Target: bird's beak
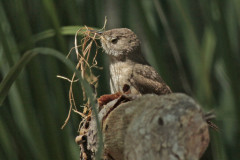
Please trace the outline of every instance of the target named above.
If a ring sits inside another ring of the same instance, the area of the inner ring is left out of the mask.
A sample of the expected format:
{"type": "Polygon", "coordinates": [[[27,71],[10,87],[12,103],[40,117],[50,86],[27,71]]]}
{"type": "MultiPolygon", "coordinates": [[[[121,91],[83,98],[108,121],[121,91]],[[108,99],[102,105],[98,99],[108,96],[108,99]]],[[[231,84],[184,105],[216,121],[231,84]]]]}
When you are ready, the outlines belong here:
{"type": "Polygon", "coordinates": [[[101,35],[101,33],[102,35],[104,31],[97,31],[96,33],[101,35]]]}
{"type": "Polygon", "coordinates": [[[99,31],[90,29],[88,30],[92,33],[96,33],[100,35],[105,31],[99,31]]]}

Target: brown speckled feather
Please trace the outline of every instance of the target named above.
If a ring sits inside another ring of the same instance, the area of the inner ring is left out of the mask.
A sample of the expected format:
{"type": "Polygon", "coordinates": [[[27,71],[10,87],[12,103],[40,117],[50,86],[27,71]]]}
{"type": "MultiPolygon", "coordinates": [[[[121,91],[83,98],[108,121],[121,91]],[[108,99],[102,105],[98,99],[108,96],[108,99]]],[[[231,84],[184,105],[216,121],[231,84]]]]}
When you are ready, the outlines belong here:
{"type": "Polygon", "coordinates": [[[135,87],[141,94],[154,93],[159,95],[172,93],[171,89],[168,87],[159,75],[155,70],[154,68],[148,65],[139,64],[135,64],[134,67],[133,72],[131,76],[130,81],[131,85],[135,87]]]}

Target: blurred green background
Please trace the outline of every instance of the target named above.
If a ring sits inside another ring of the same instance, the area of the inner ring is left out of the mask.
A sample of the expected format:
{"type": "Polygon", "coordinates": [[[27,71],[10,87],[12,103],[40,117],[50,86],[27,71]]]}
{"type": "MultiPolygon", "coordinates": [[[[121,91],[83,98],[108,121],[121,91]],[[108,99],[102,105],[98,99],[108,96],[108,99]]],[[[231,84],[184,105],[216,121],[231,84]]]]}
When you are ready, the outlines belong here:
{"type": "MultiPolygon", "coordinates": [[[[198,0],[194,1],[186,0],[92,0],[0,0],[0,82],[9,70],[22,56],[26,51],[38,47],[44,47],[56,49],[65,56],[74,44],[74,35],[79,27],[85,25],[99,28],[103,26],[105,15],[108,20],[107,29],[125,27],[132,29],[141,39],[143,52],[148,60],[158,71],[174,92],[183,92],[195,98],[206,111],[214,109],[217,116],[215,123],[219,126],[220,132],[211,131],[211,142],[203,160],[240,160],[240,124],[240,96],[240,0],[198,0]]],[[[71,77],[72,73],[64,64],[52,57],[39,55],[31,61],[17,78],[0,110],[0,160],[31,159],[75,159],[79,159],[79,149],[74,140],[77,135],[78,125],[81,117],[73,112],[69,122],[63,130],[60,129],[67,115],[69,107],[68,96],[69,82],[56,78],[56,74],[71,77]]],[[[104,69],[95,71],[97,75],[100,75],[98,91],[99,95],[109,93],[108,72],[108,60],[101,51],[97,58],[98,62],[104,69]]],[[[78,106],[82,103],[81,88],[76,85],[74,90],[78,106]]]]}

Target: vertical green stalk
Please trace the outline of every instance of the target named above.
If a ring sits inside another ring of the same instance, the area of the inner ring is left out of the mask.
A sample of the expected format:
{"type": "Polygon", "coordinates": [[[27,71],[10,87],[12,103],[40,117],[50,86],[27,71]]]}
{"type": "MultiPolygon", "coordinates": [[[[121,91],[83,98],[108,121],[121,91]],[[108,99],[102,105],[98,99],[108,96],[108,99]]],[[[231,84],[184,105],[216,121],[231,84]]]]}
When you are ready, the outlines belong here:
{"type": "Polygon", "coordinates": [[[52,25],[56,31],[56,39],[58,43],[58,46],[63,53],[67,52],[68,51],[66,45],[66,43],[62,35],[61,34],[60,24],[58,15],[57,14],[56,6],[55,6],[53,1],[51,0],[43,0],[42,2],[44,6],[44,8],[46,11],[50,18],[51,19],[49,19],[52,24],[52,25]]]}

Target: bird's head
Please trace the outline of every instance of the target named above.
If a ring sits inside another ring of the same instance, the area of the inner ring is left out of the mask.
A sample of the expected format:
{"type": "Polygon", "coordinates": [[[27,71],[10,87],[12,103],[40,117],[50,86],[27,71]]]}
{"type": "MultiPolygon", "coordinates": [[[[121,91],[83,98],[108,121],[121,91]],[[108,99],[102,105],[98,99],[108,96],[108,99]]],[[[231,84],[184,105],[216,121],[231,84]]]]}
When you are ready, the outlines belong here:
{"type": "Polygon", "coordinates": [[[120,57],[124,57],[129,56],[139,51],[140,47],[140,42],[136,34],[129,29],[125,28],[117,28],[119,29],[114,29],[106,31],[104,31],[101,35],[101,43],[103,48],[106,53],[107,54],[111,56],[116,58],[120,57]]]}

